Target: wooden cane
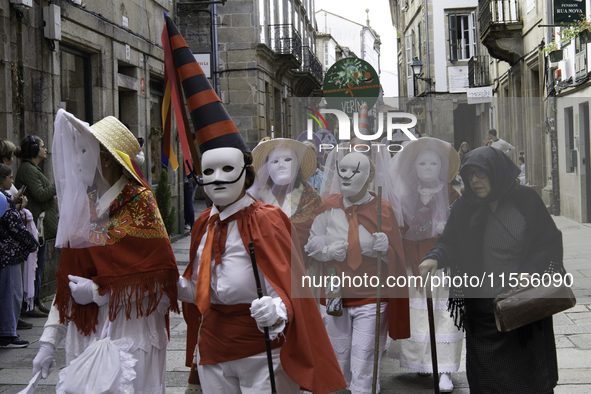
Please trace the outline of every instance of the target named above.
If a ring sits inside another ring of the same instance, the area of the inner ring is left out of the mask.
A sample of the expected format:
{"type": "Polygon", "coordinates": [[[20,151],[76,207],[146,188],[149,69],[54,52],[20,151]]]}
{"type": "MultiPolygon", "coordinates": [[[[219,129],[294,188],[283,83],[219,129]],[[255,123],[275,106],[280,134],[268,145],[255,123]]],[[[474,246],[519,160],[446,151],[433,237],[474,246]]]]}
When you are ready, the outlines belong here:
{"type": "Polygon", "coordinates": [[[429,326],[431,351],[432,365],[433,371],[434,393],[439,394],[440,393],[439,388],[439,382],[438,369],[437,356],[434,319],[433,302],[431,288],[430,283],[427,283],[426,290],[426,297],[428,314],[429,326]]]}
{"type": "MultiPolygon", "coordinates": [[[[379,346],[381,311],[381,268],[382,252],[378,251],[377,254],[377,272],[378,282],[376,300],[376,321],[375,332],[374,355],[374,364],[372,380],[372,394],[377,394],[377,382],[379,370],[379,346]]],[[[378,194],[377,201],[378,205],[377,210],[377,232],[381,232],[381,209],[382,191],[382,187],[378,185],[378,194]]]]}
{"type": "MultiPolygon", "coordinates": [[[[271,344],[269,331],[269,327],[264,327],[265,343],[270,377],[271,387],[272,394],[277,394],[274,375],[273,363],[271,349],[271,344]]],[[[254,250],[253,242],[251,240],[248,245],[253,270],[256,284],[257,288],[257,294],[259,299],[263,297],[262,289],[255,257],[254,250]]]]}

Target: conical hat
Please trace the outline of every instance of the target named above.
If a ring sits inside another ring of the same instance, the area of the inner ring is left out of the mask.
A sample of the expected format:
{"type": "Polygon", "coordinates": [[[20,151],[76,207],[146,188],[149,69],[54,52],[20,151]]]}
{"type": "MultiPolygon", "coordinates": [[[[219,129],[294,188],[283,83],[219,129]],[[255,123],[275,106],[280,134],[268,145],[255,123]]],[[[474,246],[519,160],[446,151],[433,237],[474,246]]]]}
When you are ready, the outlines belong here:
{"type": "Polygon", "coordinates": [[[207,150],[224,147],[234,147],[244,152],[250,152],[249,148],[212,87],[199,64],[195,60],[194,56],[187,44],[170,17],[166,16],[166,24],[175,65],[186,99],[187,106],[195,129],[197,143],[202,154],[207,150]]]}

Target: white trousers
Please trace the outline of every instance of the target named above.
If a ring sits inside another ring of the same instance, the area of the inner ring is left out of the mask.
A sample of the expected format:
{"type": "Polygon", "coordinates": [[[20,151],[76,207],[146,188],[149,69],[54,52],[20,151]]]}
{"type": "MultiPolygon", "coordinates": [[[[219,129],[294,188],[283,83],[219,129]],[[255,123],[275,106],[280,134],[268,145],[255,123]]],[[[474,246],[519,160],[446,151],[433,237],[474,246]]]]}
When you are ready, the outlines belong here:
{"type": "MultiPolygon", "coordinates": [[[[198,365],[198,371],[202,389],[204,394],[250,394],[271,393],[271,388],[267,357],[266,351],[254,356],[216,364],[198,365]]],[[[274,371],[277,393],[294,394],[299,394],[299,385],[288,376],[283,369],[280,360],[280,354],[281,348],[272,350],[274,371]]],[[[199,361],[199,352],[197,351],[197,360],[199,361]]]]}
{"type": "MultiPolygon", "coordinates": [[[[330,339],[343,374],[352,394],[363,394],[372,392],[372,379],[373,375],[376,315],[376,303],[352,307],[343,307],[343,316],[331,316],[326,313],[326,307],[321,305],[321,313],[330,339]]],[[[388,328],[388,303],[381,303],[381,312],[379,346],[377,392],[380,392],[379,379],[379,365],[386,343],[388,328]]]]}

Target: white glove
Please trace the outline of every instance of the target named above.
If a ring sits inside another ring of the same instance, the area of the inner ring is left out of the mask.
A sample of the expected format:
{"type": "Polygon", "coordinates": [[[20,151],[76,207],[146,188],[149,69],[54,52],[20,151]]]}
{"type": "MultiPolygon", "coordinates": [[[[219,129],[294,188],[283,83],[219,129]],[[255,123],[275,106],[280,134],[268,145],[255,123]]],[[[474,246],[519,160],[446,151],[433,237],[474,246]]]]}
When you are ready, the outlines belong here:
{"type": "Polygon", "coordinates": [[[70,280],[69,285],[71,292],[72,296],[76,302],[81,305],[85,305],[89,304],[93,302],[93,281],[89,279],[72,275],[68,275],[68,279],[70,280]]]}
{"type": "Polygon", "coordinates": [[[377,232],[372,234],[374,243],[373,248],[374,251],[379,252],[387,252],[388,247],[389,243],[388,239],[385,233],[381,232],[377,232]]]}
{"type": "Polygon", "coordinates": [[[263,298],[253,300],[250,307],[251,315],[256,321],[260,327],[269,327],[274,325],[277,321],[279,317],[277,310],[272,297],[268,296],[261,297],[263,298]]]}
{"type": "Polygon", "coordinates": [[[34,376],[38,371],[42,371],[41,374],[42,379],[46,379],[52,372],[55,369],[56,363],[54,355],[55,353],[55,348],[53,344],[45,342],[40,342],[40,348],[36,356],[33,361],[33,368],[32,375],[34,376]]]}
{"type": "Polygon", "coordinates": [[[310,239],[306,245],[305,244],[304,250],[309,254],[307,255],[312,256],[321,252],[327,245],[326,241],[326,237],[323,235],[319,236],[316,236],[310,239]]]}
{"type": "Polygon", "coordinates": [[[330,261],[331,260],[336,260],[342,262],[346,258],[348,242],[339,241],[325,247],[326,253],[330,261]]]}

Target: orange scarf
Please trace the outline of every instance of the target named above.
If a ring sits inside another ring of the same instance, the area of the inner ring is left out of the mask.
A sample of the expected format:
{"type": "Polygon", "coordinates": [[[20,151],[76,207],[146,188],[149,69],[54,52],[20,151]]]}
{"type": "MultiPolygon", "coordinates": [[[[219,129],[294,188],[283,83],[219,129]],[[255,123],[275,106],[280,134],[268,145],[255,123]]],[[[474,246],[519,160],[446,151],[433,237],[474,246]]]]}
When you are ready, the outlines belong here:
{"type": "Polygon", "coordinates": [[[126,318],[130,319],[135,302],[137,316],[148,316],[156,310],[164,293],[169,297],[172,311],[178,312],[176,284],[179,276],[175,258],[152,191],[130,181],[111,204],[109,210],[109,221],[107,233],[94,233],[91,241],[98,246],[82,248],[62,248],[59,267],[56,274],[57,286],[55,302],[60,314],[60,323],[65,324],[71,320],[75,323],[79,331],[86,335],[96,331],[99,306],[94,303],[86,305],[78,305],[71,296],[68,275],[74,275],[92,279],[99,287],[99,295],[110,294],[109,309],[109,320],[114,321],[120,311],[124,311],[126,318]],[[148,297],[147,307],[143,307],[143,300],[148,297]]]}

